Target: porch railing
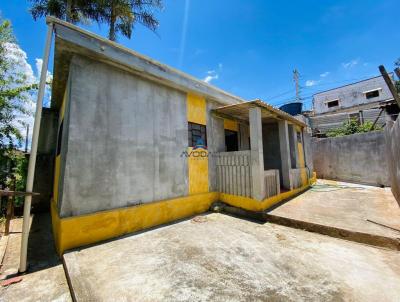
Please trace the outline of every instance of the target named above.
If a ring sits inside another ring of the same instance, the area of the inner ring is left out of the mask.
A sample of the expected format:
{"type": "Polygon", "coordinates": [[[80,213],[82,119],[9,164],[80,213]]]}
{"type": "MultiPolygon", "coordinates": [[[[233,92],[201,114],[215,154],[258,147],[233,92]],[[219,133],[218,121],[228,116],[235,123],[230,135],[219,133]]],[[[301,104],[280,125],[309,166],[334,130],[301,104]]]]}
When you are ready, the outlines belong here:
{"type": "Polygon", "coordinates": [[[219,192],[235,195],[251,197],[251,172],[250,151],[246,150],[247,151],[224,152],[220,152],[216,154],[217,177],[217,183],[219,192]]]}
{"type": "Polygon", "coordinates": [[[306,168],[298,168],[296,169],[291,169],[290,172],[290,177],[291,189],[301,188],[300,187],[304,185],[303,184],[307,182],[309,177],[308,176],[308,169],[306,168]]]}
{"type": "Polygon", "coordinates": [[[274,196],[280,194],[280,181],[279,170],[266,170],[264,173],[266,198],[274,196]]]}

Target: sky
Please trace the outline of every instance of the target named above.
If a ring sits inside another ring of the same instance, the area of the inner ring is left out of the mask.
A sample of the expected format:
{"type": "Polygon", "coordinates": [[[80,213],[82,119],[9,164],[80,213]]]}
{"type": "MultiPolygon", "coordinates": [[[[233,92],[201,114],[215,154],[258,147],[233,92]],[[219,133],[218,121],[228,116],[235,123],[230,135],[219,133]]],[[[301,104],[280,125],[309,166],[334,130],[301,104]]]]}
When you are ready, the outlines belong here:
{"type": "MultiPolygon", "coordinates": [[[[354,0],[350,1],[314,0],[305,1],[295,0],[288,2],[264,0],[241,1],[237,0],[164,0],[164,10],[157,14],[160,24],[157,34],[137,24],[130,40],[119,36],[118,42],[138,52],[183,71],[209,83],[248,100],[259,98],[277,107],[294,99],[295,89],[292,70],[297,69],[300,74],[301,96],[304,100],[305,108],[310,108],[313,93],[325,90],[370,77],[379,75],[378,65],[383,64],[389,70],[393,70],[396,59],[400,57],[400,32],[396,25],[399,9],[398,0],[354,0]]],[[[0,5],[1,17],[11,20],[18,43],[27,56],[27,63],[32,66],[36,66],[43,53],[46,31],[44,18],[34,22],[29,12],[29,0],[2,0],[0,5]]],[[[82,27],[103,36],[107,36],[107,26],[94,23],[82,27]]],[[[52,62],[48,69],[52,73],[52,62]]]]}

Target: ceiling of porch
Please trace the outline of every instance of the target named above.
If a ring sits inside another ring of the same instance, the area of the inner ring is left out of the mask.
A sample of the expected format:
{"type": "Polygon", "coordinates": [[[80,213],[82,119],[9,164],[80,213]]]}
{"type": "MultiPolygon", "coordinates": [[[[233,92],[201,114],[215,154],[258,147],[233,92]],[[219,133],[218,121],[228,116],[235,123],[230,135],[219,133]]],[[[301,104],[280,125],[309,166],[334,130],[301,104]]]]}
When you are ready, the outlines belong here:
{"type": "Polygon", "coordinates": [[[220,107],[213,110],[214,113],[222,117],[230,118],[248,123],[249,119],[249,109],[256,107],[261,108],[262,120],[263,123],[268,123],[275,122],[278,120],[286,120],[291,123],[304,127],[306,126],[304,123],[283,111],[280,110],[260,100],[251,101],[232,105],[224,106],[220,107]]]}

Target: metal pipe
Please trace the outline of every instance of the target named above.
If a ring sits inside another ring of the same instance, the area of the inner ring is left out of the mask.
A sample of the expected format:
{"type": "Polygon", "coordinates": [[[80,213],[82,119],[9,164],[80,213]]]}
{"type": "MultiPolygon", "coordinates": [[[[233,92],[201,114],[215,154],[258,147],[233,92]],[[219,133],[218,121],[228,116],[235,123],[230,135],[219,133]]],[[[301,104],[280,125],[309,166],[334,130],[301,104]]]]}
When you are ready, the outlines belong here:
{"type": "MultiPolygon", "coordinates": [[[[42,66],[37,99],[35,118],[32,137],[31,151],[29,161],[27,178],[26,189],[27,192],[33,192],[33,184],[35,169],[38,141],[42,110],[48,66],[52,37],[53,29],[53,23],[48,24],[45,48],[42,66]]],[[[26,195],[25,199],[23,217],[23,222],[21,243],[19,273],[26,272],[27,266],[27,251],[30,222],[30,215],[32,195],[26,195]]]]}

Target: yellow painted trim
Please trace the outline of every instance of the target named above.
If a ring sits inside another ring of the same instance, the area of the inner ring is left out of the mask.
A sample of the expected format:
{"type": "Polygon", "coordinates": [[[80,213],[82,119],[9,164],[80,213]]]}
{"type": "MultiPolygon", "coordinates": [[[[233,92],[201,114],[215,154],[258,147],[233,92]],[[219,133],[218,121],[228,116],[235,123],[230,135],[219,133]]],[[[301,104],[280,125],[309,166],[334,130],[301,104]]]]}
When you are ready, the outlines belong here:
{"type": "Polygon", "coordinates": [[[188,92],[187,97],[187,118],[188,122],[197,123],[197,124],[206,125],[206,102],[205,98],[188,92]]]}
{"type": "MultiPolygon", "coordinates": [[[[188,165],[189,195],[192,195],[209,192],[208,154],[208,151],[204,149],[199,149],[193,150],[193,148],[188,148],[188,165]]],[[[187,115],[188,121],[199,124],[206,125],[206,102],[205,98],[192,94],[188,93],[187,98],[187,115]]]]}
{"type": "MultiPolygon", "coordinates": [[[[91,214],[64,218],[59,218],[57,207],[54,201],[51,202],[51,208],[53,231],[57,252],[61,256],[66,250],[95,243],[152,227],[185,218],[208,211],[212,203],[217,201],[221,201],[233,206],[252,211],[262,211],[307,189],[309,184],[300,188],[279,194],[261,201],[250,198],[215,192],[194,195],[173,199],[161,201],[130,207],[99,212],[91,214]]],[[[310,185],[316,181],[315,171],[309,182],[310,185]]]]}
{"type": "Polygon", "coordinates": [[[57,252],[61,256],[66,250],[94,243],[152,227],[208,211],[213,202],[218,201],[219,193],[212,192],[156,202],[130,207],[104,211],[86,215],[63,218],[59,217],[55,203],[52,201],[51,208],[54,234],[57,252]]]}
{"type": "MultiPolygon", "coordinates": [[[[220,201],[224,202],[230,205],[247,210],[252,211],[263,211],[280,202],[296,195],[307,189],[309,187],[309,183],[299,188],[291,190],[280,194],[260,201],[247,197],[233,195],[222,193],[220,193],[220,201]]],[[[310,183],[311,183],[311,178],[310,183]]]]}
{"type": "Polygon", "coordinates": [[[189,189],[189,195],[193,195],[203,193],[207,193],[209,190],[208,155],[208,151],[204,149],[199,149],[193,150],[193,148],[188,148],[188,155],[189,153],[188,162],[188,167],[189,189]]]}
{"type": "Polygon", "coordinates": [[[224,119],[224,129],[227,130],[234,131],[238,132],[238,122],[233,120],[228,119],[224,119]]]}
{"type": "MultiPolygon", "coordinates": [[[[305,168],[305,161],[304,157],[303,144],[300,142],[297,143],[298,147],[298,153],[299,167],[301,168],[305,168]]],[[[302,185],[306,185],[307,183],[307,173],[306,169],[302,169],[301,171],[300,178],[301,176],[302,185]]]]}

